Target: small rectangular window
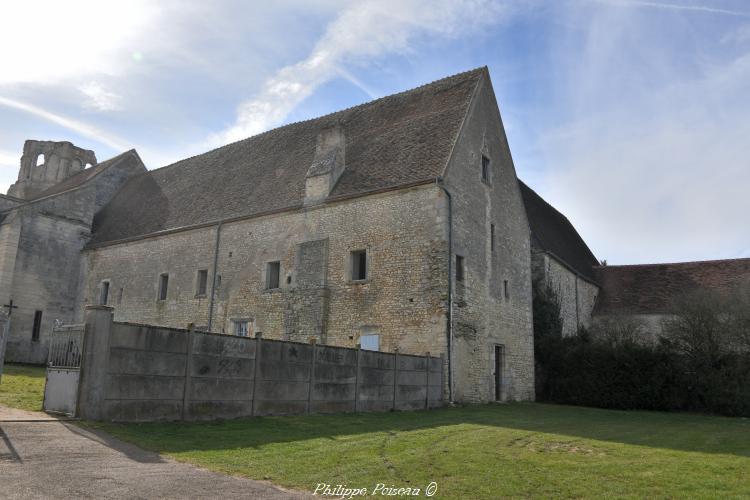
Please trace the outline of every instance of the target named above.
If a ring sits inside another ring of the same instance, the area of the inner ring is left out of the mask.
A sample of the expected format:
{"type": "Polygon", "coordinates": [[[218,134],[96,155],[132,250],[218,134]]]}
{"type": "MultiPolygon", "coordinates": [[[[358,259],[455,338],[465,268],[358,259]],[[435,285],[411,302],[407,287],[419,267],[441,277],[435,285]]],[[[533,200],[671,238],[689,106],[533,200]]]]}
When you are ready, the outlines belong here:
{"type": "Polygon", "coordinates": [[[40,335],[42,316],[42,311],[37,310],[35,312],[32,333],[32,338],[31,340],[35,342],[39,341],[40,335]]]}
{"type": "Polygon", "coordinates": [[[104,281],[101,283],[100,298],[100,305],[107,305],[109,296],[109,292],[110,284],[108,281],[104,281]]]}
{"type": "Polygon", "coordinates": [[[369,334],[365,335],[360,335],[360,346],[362,350],[379,351],[380,349],[380,345],[379,340],[380,336],[377,334],[369,334]]]}
{"type": "Polygon", "coordinates": [[[121,304],[123,297],[124,292],[124,288],[121,288],[120,287],[117,301],[118,305],[121,304]]]}
{"type": "Polygon", "coordinates": [[[490,228],[490,241],[491,251],[494,252],[495,250],[495,225],[491,223],[490,228]]]}
{"type": "Polygon", "coordinates": [[[456,254],[456,263],[455,278],[457,282],[464,282],[464,257],[456,254]]]}
{"type": "Polygon", "coordinates": [[[280,286],[280,262],[278,261],[267,263],[266,276],[266,289],[278,289],[280,286]]]}
{"type": "Polygon", "coordinates": [[[359,281],[367,279],[367,254],[366,250],[359,250],[351,252],[351,269],[352,273],[351,275],[353,281],[359,281]]]}
{"type": "Polygon", "coordinates": [[[196,290],[196,296],[205,296],[207,292],[207,284],[208,270],[199,270],[197,275],[196,290]]]}
{"type": "Polygon", "coordinates": [[[482,180],[487,183],[491,182],[490,181],[490,159],[486,156],[482,154],[482,162],[481,166],[482,180]]]}
{"type": "Polygon", "coordinates": [[[246,320],[239,320],[234,322],[235,335],[241,337],[248,337],[249,335],[250,322],[246,320]]]}
{"type": "Polygon", "coordinates": [[[166,300],[167,296],[168,289],[169,275],[166,273],[160,275],[159,282],[159,294],[158,296],[159,300],[166,300]]]}
{"type": "Polygon", "coordinates": [[[504,295],[507,300],[509,297],[509,291],[508,280],[504,280],[503,284],[504,290],[504,295]]]}

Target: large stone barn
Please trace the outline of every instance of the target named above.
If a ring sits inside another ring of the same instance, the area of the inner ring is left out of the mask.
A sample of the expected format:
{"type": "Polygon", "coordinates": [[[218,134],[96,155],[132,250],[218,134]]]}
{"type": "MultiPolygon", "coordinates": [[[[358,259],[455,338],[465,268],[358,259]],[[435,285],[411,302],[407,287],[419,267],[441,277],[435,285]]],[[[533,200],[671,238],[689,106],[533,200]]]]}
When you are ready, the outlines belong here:
{"type": "Polygon", "coordinates": [[[110,304],[118,321],[200,329],[225,334],[307,342],[313,339],[322,344],[443,356],[446,376],[445,395],[455,401],[529,400],[534,398],[530,233],[524,205],[488,71],[481,68],[315,119],[286,126],[147,172],[134,152],[95,165],[67,177],[55,177],[46,193],[29,191],[0,199],[0,281],[13,281],[12,288],[3,287],[2,304],[16,304],[9,359],[37,362],[50,321],[78,319],[85,304],[110,304]],[[37,326],[35,311],[41,311],[41,334],[37,326]],[[32,243],[22,243],[27,230],[32,243]],[[21,262],[19,255],[35,255],[21,262]],[[73,209],[84,211],[72,218],[73,209]]]}

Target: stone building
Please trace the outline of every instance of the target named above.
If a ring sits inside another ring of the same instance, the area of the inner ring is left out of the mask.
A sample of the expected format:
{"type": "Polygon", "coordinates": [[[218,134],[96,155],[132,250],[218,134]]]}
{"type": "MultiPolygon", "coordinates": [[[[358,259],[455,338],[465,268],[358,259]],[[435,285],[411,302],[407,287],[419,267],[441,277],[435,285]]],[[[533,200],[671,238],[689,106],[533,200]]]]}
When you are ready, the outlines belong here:
{"type": "Polygon", "coordinates": [[[662,332],[663,321],[673,316],[675,301],[680,295],[698,290],[709,290],[731,293],[739,286],[750,286],[750,259],[737,259],[659,264],[621,265],[601,265],[569,220],[524,183],[519,181],[531,232],[532,275],[534,280],[550,284],[560,300],[563,335],[572,335],[580,329],[612,322],[633,328],[641,341],[654,342],[662,332]]]}
{"type": "Polygon", "coordinates": [[[148,172],[134,150],[97,164],[95,154],[66,142],[26,141],[17,182],[0,199],[0,304],[11,316],[7,360],[44,363],[53,322],[80,321],[85,305],[104,304],[114,307],[115,320],[172,327],[192,326],[210,332],[306,342],[438,356],[445,360],[445,397],[457,402],[534,399],[532,278],[550,284],[560,296],[564,332],[567,336],[603,317],[668,315],[665,297],[677,289],[721,283],[733,275],[750,282],[745,261],[644,266],[601,266],[569,220],[526,185],[518,181],[488,71],[481,68],[308,121],[287,125],[148,172]]]}
{"type": "Polygon", "coordinates": [[[519,181],[530,226],[532,247],[531,254],[533,279],[550,285],[560,300],[563,335],[572,335],[582,327],[589,327],[599,291],[595,270],[599,264],[594,255],[569,220],[524,183],[519,181]]]}
{"type": "Polygon", "coordinates": [[[600,284],[601,293],[594,312],[594,321],[620,321],[626,319],[636,324],[644,341],[654,341],[661,334],[664,320],[672,317],[674,301],[682,294],[700,290],[709,290],[721,293],[735,293],[738,287],[750,287],[750,258],[676,263],[609,266],[595,268],[597,282],[600,284]]]}
{"type": "MultiPolygon", "coordinates": [[[[529,226],[509,149],[487,68],[481,68],[315,119],[287,125],[153,171],[145,171],[134,152],[124,154],[134,160],[107,184],[103,172],[82,181],[65,180],[28,200],[8,196],[0,242],[15,239],[6,221],[26,213],[31,221],[50,216],[37,207],[50,202],[61,210],[57,219],[70,219],[67,205],[88,192],[93,203],[83,203],[66,256],[71,268],[47,285],[36,264],[24,266],[16,256],[0,257],[20,269],[33,269],[32,279],[7,296],[23,307],[11,359],[40,362],[42,354],[31,356],[29,311],[44,310],[43,321],[68,320],[86,304],[113,305],[116,320],[179,327],[192,324],[201,329],[235,335],[263,334],[266,338],[319,342],[334,345],[443,356],[446,374],[446,396],[457,401],[526,400],[534,398],[530,246],[529,226]],[[100,196],[96,179],[113,188],[100,196]],[[40,295],[32,306],[31,294],[40,295]]],[[[67,269],[57,251],[36,258],[48,268],[67,269]]],[[[41,241],[52,230],[45,228],[31,238],[41,241]]],[[[23,194],[35,191],[24,183],[23,194]]]]}
{"type": "Polygon", "coordinates": [[[47,358],[48,337],[55,321],[71,322],[80,310],[81,250],[90,238],[93,217],[111,198],[129,176],[143,172],[145,168],[134,150],[97,164],[93,152],[80,149],[67,142],[45,142],[29,140],[25,142],[18,180],[9,190],[9,195],[0,195],[0,305],[10,317],[10,330],[7,342],[6,360],[43,364],[47,358]],[[87,162],[93,165],[84,169],[87,162]]]}

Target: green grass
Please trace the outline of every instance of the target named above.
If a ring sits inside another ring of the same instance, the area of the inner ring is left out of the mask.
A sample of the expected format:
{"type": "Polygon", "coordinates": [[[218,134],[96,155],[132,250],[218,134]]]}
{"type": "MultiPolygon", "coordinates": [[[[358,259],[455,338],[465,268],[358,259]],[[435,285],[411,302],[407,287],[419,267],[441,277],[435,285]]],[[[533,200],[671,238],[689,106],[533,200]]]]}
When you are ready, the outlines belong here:
{"type": "Polygon", "coordinates": [[[42,407],[45,379],[45,367],[9,364],[5,363],[2,376],[0,380],[0,404],[19,409],[41,411],[42,407]]]}
{"type": "Polygon", "coordinates": [[[750,420],[718,417],[647,412],[627,412],[538,404],[507,404],[442,409],[428,412],[261,418],[211,423],[115,424],[97,425],[118,437],[180,460],[221,472],[270,481],[288,487],[312,491],[318,483],[342,484],[371,490],[378,483],[400,487],[424,487],[432,481],[438,482],[438,498],[558,497],[740,498],[750,496],[750,420]]]}

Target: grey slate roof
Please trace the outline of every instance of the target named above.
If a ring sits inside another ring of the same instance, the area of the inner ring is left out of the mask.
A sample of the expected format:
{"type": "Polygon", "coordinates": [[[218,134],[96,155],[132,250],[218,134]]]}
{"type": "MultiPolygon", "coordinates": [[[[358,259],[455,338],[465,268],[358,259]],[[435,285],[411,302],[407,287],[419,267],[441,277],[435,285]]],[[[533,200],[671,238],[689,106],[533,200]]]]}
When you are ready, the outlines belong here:
{"type": "Polygon", "coordinates": [[[596,275],[593,268],[599,264],[596,258],[574,227],[568,219],[523,182],[519,180],[520,187],[530,227],[533,246],[550,253],[567,265],[589,280],[596,282],[596,275]]]}
{"type": "Polygon", "coordinates": [[[477,84],[487,68],[478,68],[413,89],[314,119],[281,127],[131,178],[111,201],[95,217],[91,246],[137,237],[160,231],[298,207],[303,204],[305,177],[313,161],[318,131],[340,123],[344,130],[346,167],[329,198],[352,196],[429,181],[442,174],[477,84]]]}

